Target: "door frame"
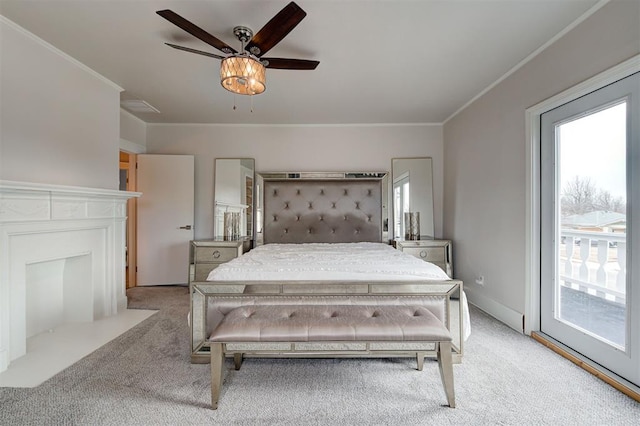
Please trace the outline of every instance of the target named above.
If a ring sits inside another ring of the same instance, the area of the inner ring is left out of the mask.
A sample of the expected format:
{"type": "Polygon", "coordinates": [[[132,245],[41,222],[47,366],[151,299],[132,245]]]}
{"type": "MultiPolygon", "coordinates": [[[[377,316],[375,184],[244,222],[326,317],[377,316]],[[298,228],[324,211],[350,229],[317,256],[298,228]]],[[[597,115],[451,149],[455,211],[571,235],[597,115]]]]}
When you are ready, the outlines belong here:
{"type": "MultiPolygon", "coordinates": [[[[130,198],[127,202],[127,231],[126,240],[127,244],[126,275],[126,289],[131,288],[136,286],[136,273],[137,263],[136,259],[137,245],[137,220],[136,216],[137,208],[137,198],[130,198]]],[[[136,186],[137,154],[120,150],[120,155],[119,170],[127,170],[127,181],[126,190],[136,192],[136,186]],[[126,158],[126,161],[122,161],[126,158]]]]}
{"type": "Polygon", "coordinates": [[[543,113],[585,95],[640,71],[640,55],[636,55],[628,60],[597,75],[544,101],[525,110],[526,156],[526,198],[525,275],[525,313],[524,330],[527,335],[540,330],[540,259],[539,254],[541,249],[540,236],[540,118],[543,113]]]}
{"type": "Polygon", "coordinates": [[[526,173],[525,262],[525,307],[524,334],[531,335],[542,343],[561,354],[588,371],[596,375],[619,390],[635,399],[640,401],[640,388],[562,344],[540,334],[540,281],[540,254],[541,250],[540,225],[540,173],[541,115],[546,112],[640,71],[640,54],[621,63],[530,108],[525,110],[526,158],[526,173]]]}

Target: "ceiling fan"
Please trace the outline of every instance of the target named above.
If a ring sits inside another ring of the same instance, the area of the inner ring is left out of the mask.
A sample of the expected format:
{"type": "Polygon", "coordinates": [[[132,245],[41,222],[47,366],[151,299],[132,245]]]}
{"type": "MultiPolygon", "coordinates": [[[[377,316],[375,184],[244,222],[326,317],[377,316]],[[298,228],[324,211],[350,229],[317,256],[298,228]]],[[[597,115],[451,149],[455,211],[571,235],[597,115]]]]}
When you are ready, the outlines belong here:
{"type": "Polygon", "coordinates": [[[156,13],[190,34],[227,55],[223,56],[216,54],[168,43],[164,43],[173,48],[214,58],[221,60],[221,84],[225,89],[238,94],[252,95],[261,93],[266,89],[265,68],[300,70],[314,70],[318,65],[320,61],[267,57],[262,57],[277,44],[299,24],[306,14],[295,2],[290,2],[254,35],[252,30],[243,26],[236,26],[233,31],[235,36],[241,43],[242,47],[240,52],[174,12],[170,10],[161,10],[156,13]]]}

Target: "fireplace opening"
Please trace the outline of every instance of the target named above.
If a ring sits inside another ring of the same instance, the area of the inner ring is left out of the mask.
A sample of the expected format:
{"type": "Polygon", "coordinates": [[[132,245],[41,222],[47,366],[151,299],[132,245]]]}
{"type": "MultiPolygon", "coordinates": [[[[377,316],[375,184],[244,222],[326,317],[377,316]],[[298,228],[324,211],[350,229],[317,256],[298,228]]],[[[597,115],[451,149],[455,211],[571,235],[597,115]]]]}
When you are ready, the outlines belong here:
{"type": "Polygon", "coordinates": [[[91,268],[91,254],[85,254],[70,257],[26,264],[26,337],[30,338],[44,332],[48,332],[63,324],[82,322],[90,322],[94,320],[93,291],[91,268]]]}

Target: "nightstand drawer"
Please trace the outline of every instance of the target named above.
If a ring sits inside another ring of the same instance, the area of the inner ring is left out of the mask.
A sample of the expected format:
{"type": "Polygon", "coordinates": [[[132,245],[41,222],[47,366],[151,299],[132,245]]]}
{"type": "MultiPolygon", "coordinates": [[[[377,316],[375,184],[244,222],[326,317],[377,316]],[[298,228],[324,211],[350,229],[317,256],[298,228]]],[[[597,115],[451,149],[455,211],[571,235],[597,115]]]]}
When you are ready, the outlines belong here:
{"type": "Polygon", "coordinates": [[[235,247],[195,247],[195,263],[208,262],[214,262],[223,263],[235,258],[238,256],[238,249],[235,247]]]}
{"type": "Polygon", "coordinates": [[[437,266],[441,268],[445,273],[450,276],[450,274],[447,269],[447,265],[445,262],[435,261],[434,261],[430,263],[432,263],[437,266]]]}
{"type": "Polygon", "coordinates": [[[394,246],[405,253],[428,262],[435,264],[443,269],[448,276],[453,278],[452,244],[450,240],[425,239],[421,240],[397,240],[393,241],[394,246]]]}
{"type": "Polygon", "coordinates": [[[443,247],[404,247],[402,251],[413,256],[429,262],[438,262],[445,263],[446,259],[445,248],[443,247]]]}
{"type": "Polygon", "coordinates": [[[199,281],[197,282],[205,281],[212,270],[218,267],[222,263],[204,263],[200,264],[195,264],[195,274],[192,281],[199,281]]]}

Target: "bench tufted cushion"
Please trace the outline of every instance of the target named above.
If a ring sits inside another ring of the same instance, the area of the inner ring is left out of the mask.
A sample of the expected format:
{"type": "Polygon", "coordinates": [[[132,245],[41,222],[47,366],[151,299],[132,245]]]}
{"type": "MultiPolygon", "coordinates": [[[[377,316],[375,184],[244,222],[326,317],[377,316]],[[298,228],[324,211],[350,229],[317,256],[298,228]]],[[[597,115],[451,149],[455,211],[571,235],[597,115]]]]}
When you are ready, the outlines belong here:
{"type": "Polygon", "coordinates": [[[399,306],[422,306],[428,309],[441,321],[446,324],[448,315],[444,297],[439,295],[403,296],[375,295],[359,295],[327,296],[317,295],[295,296],[258,296],[254,297],[217,295],[208,298],[208,307],[206,311],[207,318],[206,323],[208,329],[204,332],[203,337],[210,335],[224,317],[231,311],[241,306],[255,305],[259,306],[270,305],[344,305],[348,306],[355,305],[370,305],[375,306],[380,305],[399,306]]]}
{"type": "Polygon", "coordinates": [[[452,341],[451,334],[441,321],[427,309],[421,306],[406,306],[338,305],[334,306],[324,305],[258,305],[239,307],[227,313],[210,337],[211,342],[308,342],[331,341],[452,341]]]}

